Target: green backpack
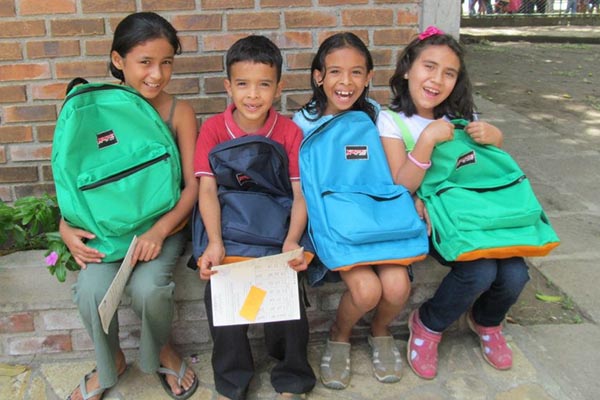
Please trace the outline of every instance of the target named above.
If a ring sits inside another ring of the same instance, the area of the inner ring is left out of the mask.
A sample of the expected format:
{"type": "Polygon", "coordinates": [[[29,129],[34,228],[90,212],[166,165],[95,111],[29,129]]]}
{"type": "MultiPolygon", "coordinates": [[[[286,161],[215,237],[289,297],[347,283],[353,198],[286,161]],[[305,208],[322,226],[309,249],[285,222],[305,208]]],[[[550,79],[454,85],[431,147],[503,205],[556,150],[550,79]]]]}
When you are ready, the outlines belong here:
{"type": "Polygon", "coordinates": [[[69,91],[58,118],[53,139],[51,162],[59,208],[64,219],[71,225],[94,233],[97,237],[88,241],[88,245],[106,254],[103,261],[112,262],[123,258],[133,237],[146,231],[165,213],[171,209],[179,199],[182,175],[179,153],[173,135],[152,105],[135,90],[127,86],[103,83],[83,83],[69,91]]]}
{"type": "MultiPolygon", "coordinates": [[[[476,144],[464,130],[469,121],[459,119],[451,121],[455,124],[454,139],[437,145],[432,154],[432,164],[416,194],[425,202],[432,226],[432,243],[441,256],[448,261],[469,261],[482,258],[498,259],[519,256],[545,256],[558,245],[560,241],[535,195],[529,181],[514,159],[506,152],[494,146],[476,144]]],[[[395,118],[396,122],[404,124],[400,131],[408,133],[403,121],[395,118]]],[[[411,137],[407,143],[413,142],[411,137]]]]}

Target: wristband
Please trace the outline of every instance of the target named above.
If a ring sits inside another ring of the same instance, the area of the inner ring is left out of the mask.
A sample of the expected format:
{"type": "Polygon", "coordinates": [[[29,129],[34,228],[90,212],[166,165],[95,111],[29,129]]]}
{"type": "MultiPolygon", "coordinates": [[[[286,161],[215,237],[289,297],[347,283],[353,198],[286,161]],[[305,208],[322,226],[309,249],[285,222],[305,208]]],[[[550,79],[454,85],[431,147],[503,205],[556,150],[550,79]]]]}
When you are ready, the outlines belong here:
{"type": "Polygon", "coordinates": [[[419,168],[425,170],[429,169],[431,166],[431,161],[429,161],[425,163],[420,162],[413,157],[411,152],[410,151],[407,155],[409,160],[419,168]]]}

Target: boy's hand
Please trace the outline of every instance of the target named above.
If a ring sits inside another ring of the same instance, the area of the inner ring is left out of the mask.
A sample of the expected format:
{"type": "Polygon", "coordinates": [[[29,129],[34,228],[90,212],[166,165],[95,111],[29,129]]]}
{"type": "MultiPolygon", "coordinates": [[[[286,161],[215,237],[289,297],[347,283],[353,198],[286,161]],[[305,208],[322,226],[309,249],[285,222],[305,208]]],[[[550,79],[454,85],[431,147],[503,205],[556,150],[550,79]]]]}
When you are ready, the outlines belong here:
{"type": "Polygon", "coordinates": [[[135,249],[132,258],[132,262],[134,265],[138,261],[142,261],[146,262],[157,258],[161,251],[165,238],[152,229],[151,229],[138,237],[135,249]]]}
{"type": "Polygon", "coordinates": [[[430,237],[431,233],[431,224],[429,216],[427,210],[423,201],[419,198],[415,196],[412,198],[414,199],[416,211],[420,218],[424,220],[427,226],[427,233],[430,237]]]}
{"type": "Polygon", "coordinates": [[[421,136],[425,136],[434,146],[439,143],[445,142],[453,139],[454,135],[454,125],[448,121],[441,118],[434,121],[428,125],[422,133],[421,136]]]}
{"type": "MultiPolygon", "coordinates": [[[[303,252],[296,258],[288,261],[288,265],[297,272],[300,272],[306,270],[308,266],[303,252]]],[[[283,243],[282,252],[286,252],[294,250],[301,247],[297,242],[287,242],[287,241],[283,243]]]]}
{"type": "Polygon", "coordinates": [[[475,121],[470,123],[465,127],[465,131],[476,143],[484,145],[493,145],[501,148],[503,137],[502,132],[495,126],[483,121],[475,121]]]}
{"type": "Polygon", "coordinates": [[[200,259],[199,268],[199,273],[200,279],[205,280],[209,280],[212,275],[217,273],[217,271],[213,271],[210,269],[214,266],[220,265],[225,256],[225,250],[223,245],[209,242],[208,246],[202,255],[200,259]]]}

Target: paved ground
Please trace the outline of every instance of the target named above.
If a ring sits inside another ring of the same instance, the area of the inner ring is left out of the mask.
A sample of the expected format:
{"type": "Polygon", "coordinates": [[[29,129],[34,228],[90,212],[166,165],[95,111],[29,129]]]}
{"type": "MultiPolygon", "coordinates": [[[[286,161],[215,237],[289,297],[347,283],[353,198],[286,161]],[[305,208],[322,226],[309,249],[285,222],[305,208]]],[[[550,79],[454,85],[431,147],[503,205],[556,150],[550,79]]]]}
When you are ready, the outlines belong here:
{"type": "MultiPolygon", "coordinates": [[[[440,346],[440,360],[439,376],[430,382],[420,379],[405,367],[402,381],[396,384],[380,384],[373,377],[366,343],[362,341],[355,343],[352,350],[353,376],[351,386],[343,391],[331,391],[318,384],[309,397],[313,399],[397,399],[416,400],[461,399],[492,399],[497,400],[528,399],[585,400],[598,398],[600,382],[597,378],[600,367],[600,299],[596,294],[600,276],[598,239],[600,235],[600,179],[600,147],[578,140],[565,140],[561,135],[543,128],[534,121],[483,99],[478,99],[479,108],[507,134],[507,148],[519,162],[534,184],[535,189],[562,241],[562,245],[547,258],[529,260],[532,264],[565,293],[582,311],[584,318],[581,323],[525,326],[510,324],[504,329],[514,352],[514,368],[503,373],[495,370],[483,362],[475,336],[462,329],[445,336],[440,346]]],[[[79,380],[94,364],[90,361],[64,361],[30,365],[14,376],[0,369],[0,399],[64,399],[79,380]]],[[[118,384],[106,395],[105,399],[149,400],[167,398],[155,376],[141,374],[134,361],[130,361],[130,367],[118,384]]],[[[192,399],[215,399],[208,351],[197,355],[196,362],[189,358],[201,381],[201,386],[192,399]]],[[[272,364],[258,348],[256,362],[259,368],[249,399],[268,399],[275,397],[269,383],[268,370],[272,364]]],[[[317,372],[322,339],[315,338],[309,349],[311,363],[317,372]]],[[[406,337],[397,337],[400,348],[405,349],[406,337]]],[[[135,353],[128,359],[135,360],[135,353]]]]}

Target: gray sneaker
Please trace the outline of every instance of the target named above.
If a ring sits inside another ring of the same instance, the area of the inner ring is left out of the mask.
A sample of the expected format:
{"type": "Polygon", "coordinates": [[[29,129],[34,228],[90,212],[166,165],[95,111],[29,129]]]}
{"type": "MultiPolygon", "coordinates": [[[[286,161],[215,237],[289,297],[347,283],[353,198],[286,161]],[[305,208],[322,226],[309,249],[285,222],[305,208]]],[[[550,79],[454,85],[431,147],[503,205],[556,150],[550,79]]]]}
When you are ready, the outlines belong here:
{"type": "Polygon", "coordinates": [[[322,383],[327,387],[333,389],[345,389],[349,384],[351,375],[350,358],[350,353],[351,347],[350,343],[340,342],[333,342],[328,339],[321,359],[320,370],[320,375],[322,383]]]}
{"type": "Polygon", "coordinates": [[[374,337],[369,335],[368,342],[372,350],[372,358],[374,374],[378,381],[385,383],[393,383],[398,382],[401,378],[402,362],[400,353],[392,336],[374,337]]]}

